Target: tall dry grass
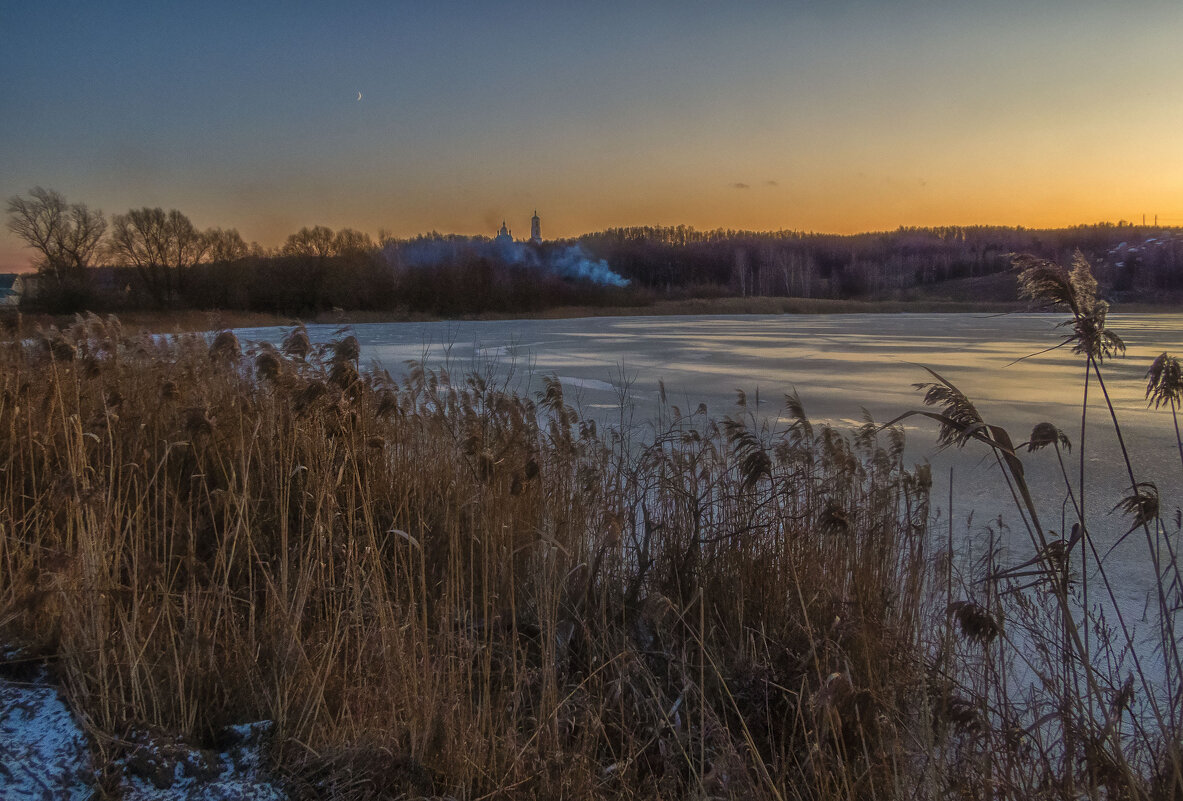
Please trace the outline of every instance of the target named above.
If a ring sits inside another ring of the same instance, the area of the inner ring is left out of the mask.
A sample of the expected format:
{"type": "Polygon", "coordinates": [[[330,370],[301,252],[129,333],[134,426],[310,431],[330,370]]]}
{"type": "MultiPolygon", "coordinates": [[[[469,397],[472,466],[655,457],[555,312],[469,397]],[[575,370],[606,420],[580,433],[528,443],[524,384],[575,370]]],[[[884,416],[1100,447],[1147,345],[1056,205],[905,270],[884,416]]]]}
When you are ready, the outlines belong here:
{"type": "MultiPolygon", "coordinates": [[[[510,392],[490,374],[457,378],[415,363],[401,379],[361,370],[353,337],[316,348],[296,326],[279,349],[241,344],[228,331],[211,338],[125,336],[116,320],[82,319],[67,330],[31,331],[0,349],[0,640],[51,660],[106,759],[122,753],[132,731],[147,724],[206,741],[227,723],[275,720],[272,765],[296,798],[1096,798],[1183,798],[1183,697],[1176,618],[1182,608],[1178,520],[1124,452],[1109,455],[1127,468],[1131,492],[1118,508],[1158,579],[1143,623],[1124,615],[1090,524],[1109,512],[1085,497],[1087,415],[1099,405],[1121,436],[1103,365],[1123,351],[1084,262],[1070,269],[1025,259],[1021,284],[1030,297],[1068,311],[1064,340],[1082,359],[1081,437],[1045,422],[1025,437],[1006,432],[942,375],[920,385],[944,446],[987,449],[1008,482],[1033,558],[1008,565],[994,540],[978,565],[956,564],[955,531],[930,531],[928,468],[904,469],[901,431],[870,422],[848,433],[811,424],[797,395],[788,395],[778,423],[741,392],[738,416],[716,420],[665,404],[653,429],[604,428],[570,408],[556,379],[530,399],[510,392]],[[1056,459],[1063,482],[1068,531],[1050,529],[1061,511],[1037,508],[1023,466],[1029,459],[1056,459]]],[[[1148,369],[1147,400],[1176,416],[1183,393],[1178,360],[1164,353],[1148,369]]]]}
{"type": "MultiPolygon", "coordinates": [[[[938,422],[940,445],[982,449],[993,455],[1009,489],[1017,517],[1035,556],[1016,564],[1004,564],[995,540],[988,544],[985,557],[956,578],[946,562],[944,626],[934,619],[929,659],[941,697],[938,717],[959,724],[939,735],[934,758],[949,771],[949,787],[966,797],[1183,799],[1183,670],[1180,663],[1179,616],[1183,609],[1183,578],[1178,557],[1181,523],[1155,485],[1137,476],[1106,381],[1105,361],[1123,356],[1126,344],[1107,325],[1108,304],[1101,300],[1087,260],[1078,252],[1070,269],[1029,255],[1016,258],[1021,294],[1048,309],[1066,312],[1063,338],[1048,350],[1068,347],[1081,358],[1084,378],[1075,465],[1070,436],[1051,422],[1038,423],[1025,440],[992,423],[958,387],[930,369],[932,381],[917,384],[929,409],[908,412],[893,422],[918,414],[938,422]],[[1085,442],[1090,409],[1101,406],[1116,435],[1116,452],[1103,455],[1128,477],[1128,494],[1114,509],[1097,509],[1085,492],[1091,444],[1085,442]],[[1143,548],[1134,557],[1150,567],[1146,609],[1136,616],[1118,600],[1123,591],[1110,576],[1110,556],[1115,547],[1133,537],[1143,548]],[[1056,458],[1063,484],[1063,504],[1051,510],[1037,507],[1027,482],[1025,459],[1056,458]],[[1114,542],[1095,540],[1098,517],[1122,513],[1130,528],[1114,542]],[[1049,528],[1063,516],[1065,531],[1049,528]]],[[[1183,389],[1177,359],[1164,353],[1148,367],[1146,397],[1154,407],[1168,406],[1174,419],[1183,389]]],[[[1176,421],[1172,446],[1183,447],[1176,421]]],[[[953,553],[952,530],[947,553],[953,553]]]]}
{"type": "Polygon", "coordinates": [[[89,317],[64,330],[24,332],[0,352],[0,639],[51,659],[106,760],[123,752],[131,730],[147,725],[206,741],[225,724],[261,719],[276,721],[271,761],[295,797],[384,798],[448,795],[459,798],[871,798],[906,794],[930,738],[915,734],[930,705],[920,643],[926,569],[927,475],[902,465],[902,437],[869,424],[849,433],[811,425],[795,397],[788,398],[790,425],[770,431],[755,413],[719,422],[666,407],[664,424],[645,442],[601,430],[574,411],[553,379],[534,399],[517,396],[485,375],[457,379],[417,364],[401,379],[360,370],[355,338],[315,348],[298,326],[280,348],[243,347],[228,331],[211,338],[125,336],[116,320],[89,317]]]}

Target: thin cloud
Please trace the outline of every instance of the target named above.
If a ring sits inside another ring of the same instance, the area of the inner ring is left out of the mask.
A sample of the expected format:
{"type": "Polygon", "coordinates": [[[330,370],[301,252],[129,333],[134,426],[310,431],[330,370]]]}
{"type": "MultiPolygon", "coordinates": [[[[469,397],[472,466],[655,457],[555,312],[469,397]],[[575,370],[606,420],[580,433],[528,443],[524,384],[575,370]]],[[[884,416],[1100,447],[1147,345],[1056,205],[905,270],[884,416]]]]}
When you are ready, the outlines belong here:
{"type": "Polygon", "coordinates": [[[750,189],[750,185],[746,183],[739,182],[731,183],[731,187],[735,189],[742,190],[750,189]]]}
{"type": "Polygon", "coordinates": [[[778,187],[779,183],[775,180],[766,180],[764,183],[765,186],[774,187],[778,187]]]}

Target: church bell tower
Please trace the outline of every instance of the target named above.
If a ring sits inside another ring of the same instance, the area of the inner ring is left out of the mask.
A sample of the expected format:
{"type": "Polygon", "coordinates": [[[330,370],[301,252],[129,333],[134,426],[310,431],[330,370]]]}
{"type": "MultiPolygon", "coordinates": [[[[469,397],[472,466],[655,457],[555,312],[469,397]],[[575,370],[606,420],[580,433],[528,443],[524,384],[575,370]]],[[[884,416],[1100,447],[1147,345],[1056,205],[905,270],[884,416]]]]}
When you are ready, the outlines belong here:
{"type": "Polygon", "coordinates": [[[538,245],[542,243],[540,220],[536,210],[535,210],[531,220],[531,240],[538,245]]]}

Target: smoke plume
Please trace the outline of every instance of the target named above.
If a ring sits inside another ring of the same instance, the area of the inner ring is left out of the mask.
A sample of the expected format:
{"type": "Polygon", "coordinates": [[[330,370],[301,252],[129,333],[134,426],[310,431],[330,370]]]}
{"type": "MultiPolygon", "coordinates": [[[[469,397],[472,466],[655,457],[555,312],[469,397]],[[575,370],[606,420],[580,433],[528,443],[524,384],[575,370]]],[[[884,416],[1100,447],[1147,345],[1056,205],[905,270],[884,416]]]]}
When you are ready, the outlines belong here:
{"type": "Polygon", "coordinates": [[[418,239],[393,245],[388,250],[388,254],[406,266],[430,268],[472,259],[484,259],[507,266],[524,267],[568,279],[589,281],[603,286],[624,287],[631,282],[611,269],[607,261],[593,258],[578,244],[559,244],[538,246],[526,243],[451,236],[418,239]]]}

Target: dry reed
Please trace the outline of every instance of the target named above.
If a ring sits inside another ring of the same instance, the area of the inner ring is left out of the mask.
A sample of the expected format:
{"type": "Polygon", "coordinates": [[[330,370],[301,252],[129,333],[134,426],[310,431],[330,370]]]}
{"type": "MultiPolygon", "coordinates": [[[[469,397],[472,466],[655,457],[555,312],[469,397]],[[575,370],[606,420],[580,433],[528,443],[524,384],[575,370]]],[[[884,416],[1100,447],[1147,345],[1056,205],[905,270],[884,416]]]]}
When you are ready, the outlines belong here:
{"type": "Polygon", "coordinates": [[[229,723],[274,720],[273,765],[295,797],[386,798],[449,795],[460,798],[795,798],[878,797],[904,785],[918,745],[907,734],[925,697],[918,638],[926,559],[927,477],[904,469],[900,433],[878,434],[870,423],[851,434],[809,424],[797,400],[793,425],[770,432],[752,415],[720,423],[667,408],[668,422],[646,442],[627,442],[574,412],[553,379],[534,400],[512,394],[486,376],[460,379],[414,364],[402,380],[360,370],[355,338],[316,348],[297,327],[280,348],[243,348],[235,336],[125,337],[117,321],[92,317],[3,345],[0,363],[0,639],[51,660],[106,761],[120,754],[138,727],[152,726],[202,742],[229,723]]]}

